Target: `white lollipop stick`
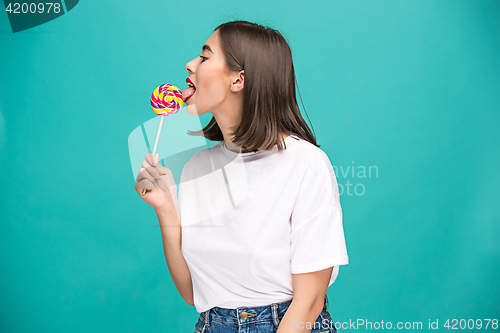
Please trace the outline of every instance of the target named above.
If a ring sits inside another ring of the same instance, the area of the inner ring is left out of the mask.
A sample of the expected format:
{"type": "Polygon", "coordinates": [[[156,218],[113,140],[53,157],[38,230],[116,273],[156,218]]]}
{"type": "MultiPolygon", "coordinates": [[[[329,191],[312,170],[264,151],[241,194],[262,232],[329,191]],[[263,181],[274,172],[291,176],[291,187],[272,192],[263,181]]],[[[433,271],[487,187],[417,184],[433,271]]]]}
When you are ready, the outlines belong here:
{"type": "MultiPolygon", "coordinates": [[[[153,155],[153,159],[156,151],[157,145],[161,131],[163,121],[164,117],[165,116],[161,116],[161,118],[159,128],[158,130],[156,139],[152,155],[153,155]]],[[[147,190],[145,189],[144,188],[142,193],[143,197],[145,195],[147,190]]]]}
{"type": "Polygon", "coordinates": [[[164,117],[165,116],[161,116],[160,124],[159,127],[155,143],[153,153],[154,156],[156,149],[157,145],[161,131],[163,121],[164,117]]]}

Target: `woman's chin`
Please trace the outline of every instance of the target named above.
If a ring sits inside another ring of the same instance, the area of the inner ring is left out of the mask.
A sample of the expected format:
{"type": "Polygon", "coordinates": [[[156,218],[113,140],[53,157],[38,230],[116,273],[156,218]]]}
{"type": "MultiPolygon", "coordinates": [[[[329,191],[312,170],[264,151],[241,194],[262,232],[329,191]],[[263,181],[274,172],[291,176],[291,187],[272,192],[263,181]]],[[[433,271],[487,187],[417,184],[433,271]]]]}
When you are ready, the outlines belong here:
{"type": "Polygon", "coordinates": [[[187,113],[193,116],[199,116],[198,111],[196,107],[196,105],[193,101],[193,103],[189,104],[186,103],[186,109],[187,113]]]}

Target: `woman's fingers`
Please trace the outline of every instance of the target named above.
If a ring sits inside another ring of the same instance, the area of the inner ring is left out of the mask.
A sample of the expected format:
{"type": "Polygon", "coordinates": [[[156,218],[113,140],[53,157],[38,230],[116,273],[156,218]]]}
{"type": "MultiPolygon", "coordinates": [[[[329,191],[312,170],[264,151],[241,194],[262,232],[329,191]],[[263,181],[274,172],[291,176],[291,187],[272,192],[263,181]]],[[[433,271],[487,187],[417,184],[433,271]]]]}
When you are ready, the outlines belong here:
{"type": "Polygon", "coordinates": [[[161,166],[159,162],[159,157],[158,153],[154,154],[154,155],[149,153],[145,155],[145,161],[146,161],[152,166],[161,166]]]}
{"type": "Polygon", "coordinates": [[[166,177],[164,176],[162,176],[156,180],[156,183],[159,188],[165,191],[167,190],[167,184],[166,177]]]}
{"type": "MultiPolygon", "coordinates": [[[[154,169],[157,169],[159,173],[158,175],[160,176],[165,174],[165,170],[166,168],[162,166],[159,162],[159,157],[157,152],[153,157],[153,155],[149,153],[145,155],[145,160],[142,165],[142,166],[150,171],[154,171],[154,169]],[[151,166],[151,168],[148,167],[151,166]]],[[[155,176],[152,172],[151,175],[155,176]]]]}
{"type": "Polygon", "coordinates": [[[167,192],[167,188],[169,188],[170,192],[177,194],[177,185],[170,169],[164,167],[163,174],[160,178],[156,180],[156,183],[158,187],[167,192]]]}
{"type": "Polygon", "coordinates": [[[146,189],[150,190],[157,189],[161,189],[166,192],[168,187],[176,186],[171,170],[161,165],[158,161],[158,154],[153,155],[151,154],[146,154],[145,159],[142,163],[136,179],[136,191],[139,187],[141,190],[139,194],[143,195],[142,194],[142,189],[146,189]],[[153,167],[152,163],[155,164],[153,167]],[[158,163],[153,163],[156,161],[158,163]]]}
{"type": "Polygon", "coordinates": [[[142,195],[143,189],[152,190],[156,189],[157,188],[154,183],[148,180],[148,179],[144,179],[136,183],[135,186],[134,186],[137,192],[141,195],[142,195]]]}
{"type": "Polygon", "coordinates": [[[163,168],[160,164],[157,164],[157,166],[151,166],[147,161],[143,161],[141,167],[145,169],[149,174],[150,175],[155,179],[158,178],[164,173],[163,168]]]}
{"type": "Polygon", "coordinates": [[[154,179],[145,168],[141,168],[138,173],[138,175],[136,179],[136,182],[140,182],[143,179],[147,179],[151,181],[152,183],[154,180],[154,179]]]}

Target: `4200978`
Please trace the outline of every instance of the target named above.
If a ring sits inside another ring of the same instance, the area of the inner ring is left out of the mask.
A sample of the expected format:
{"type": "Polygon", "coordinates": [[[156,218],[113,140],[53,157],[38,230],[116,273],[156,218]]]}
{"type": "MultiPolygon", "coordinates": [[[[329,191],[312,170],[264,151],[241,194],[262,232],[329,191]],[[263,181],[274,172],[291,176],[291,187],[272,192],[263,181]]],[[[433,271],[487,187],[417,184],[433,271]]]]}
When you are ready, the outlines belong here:
{"type": "Polygon", "coordinates": [[[61,3],[9,3],[5,10],[11,14],[25,14],[32,13],[30,14],[41,13],[61,13],[61,3]]]}

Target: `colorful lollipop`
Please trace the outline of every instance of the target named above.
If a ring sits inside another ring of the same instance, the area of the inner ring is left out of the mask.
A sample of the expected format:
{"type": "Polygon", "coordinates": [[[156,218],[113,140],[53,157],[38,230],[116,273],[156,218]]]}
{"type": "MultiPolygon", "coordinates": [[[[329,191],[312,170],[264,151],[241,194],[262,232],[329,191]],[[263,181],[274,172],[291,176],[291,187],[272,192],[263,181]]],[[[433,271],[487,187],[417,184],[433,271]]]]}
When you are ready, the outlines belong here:
{"type": "MultiPolygon", "coordinates": [[[[169,84],[164,84],[157,87],[153,92],[151,96],[151,106],[157,115],[163,116],[160,121],[160,123],[152,155],[154,156],[159,138],[164,117],[166,117],[169,115],[177,113],[183,106],[182,93],[180,89],[173,85],[169,84]]],[[[146,195],[146,189],[143,189],[142,195],[146,195]]]]}
{"type": "Polygon", "coordinates": [[[182,91],[174,85],[168,84],[164,84],[157,87],[153,92],[151,96],[151,106],[157,115],[168,116],[169,114],[173,114],[177,112],[182,108],[183,104],[182,95],[182,91]]]}

